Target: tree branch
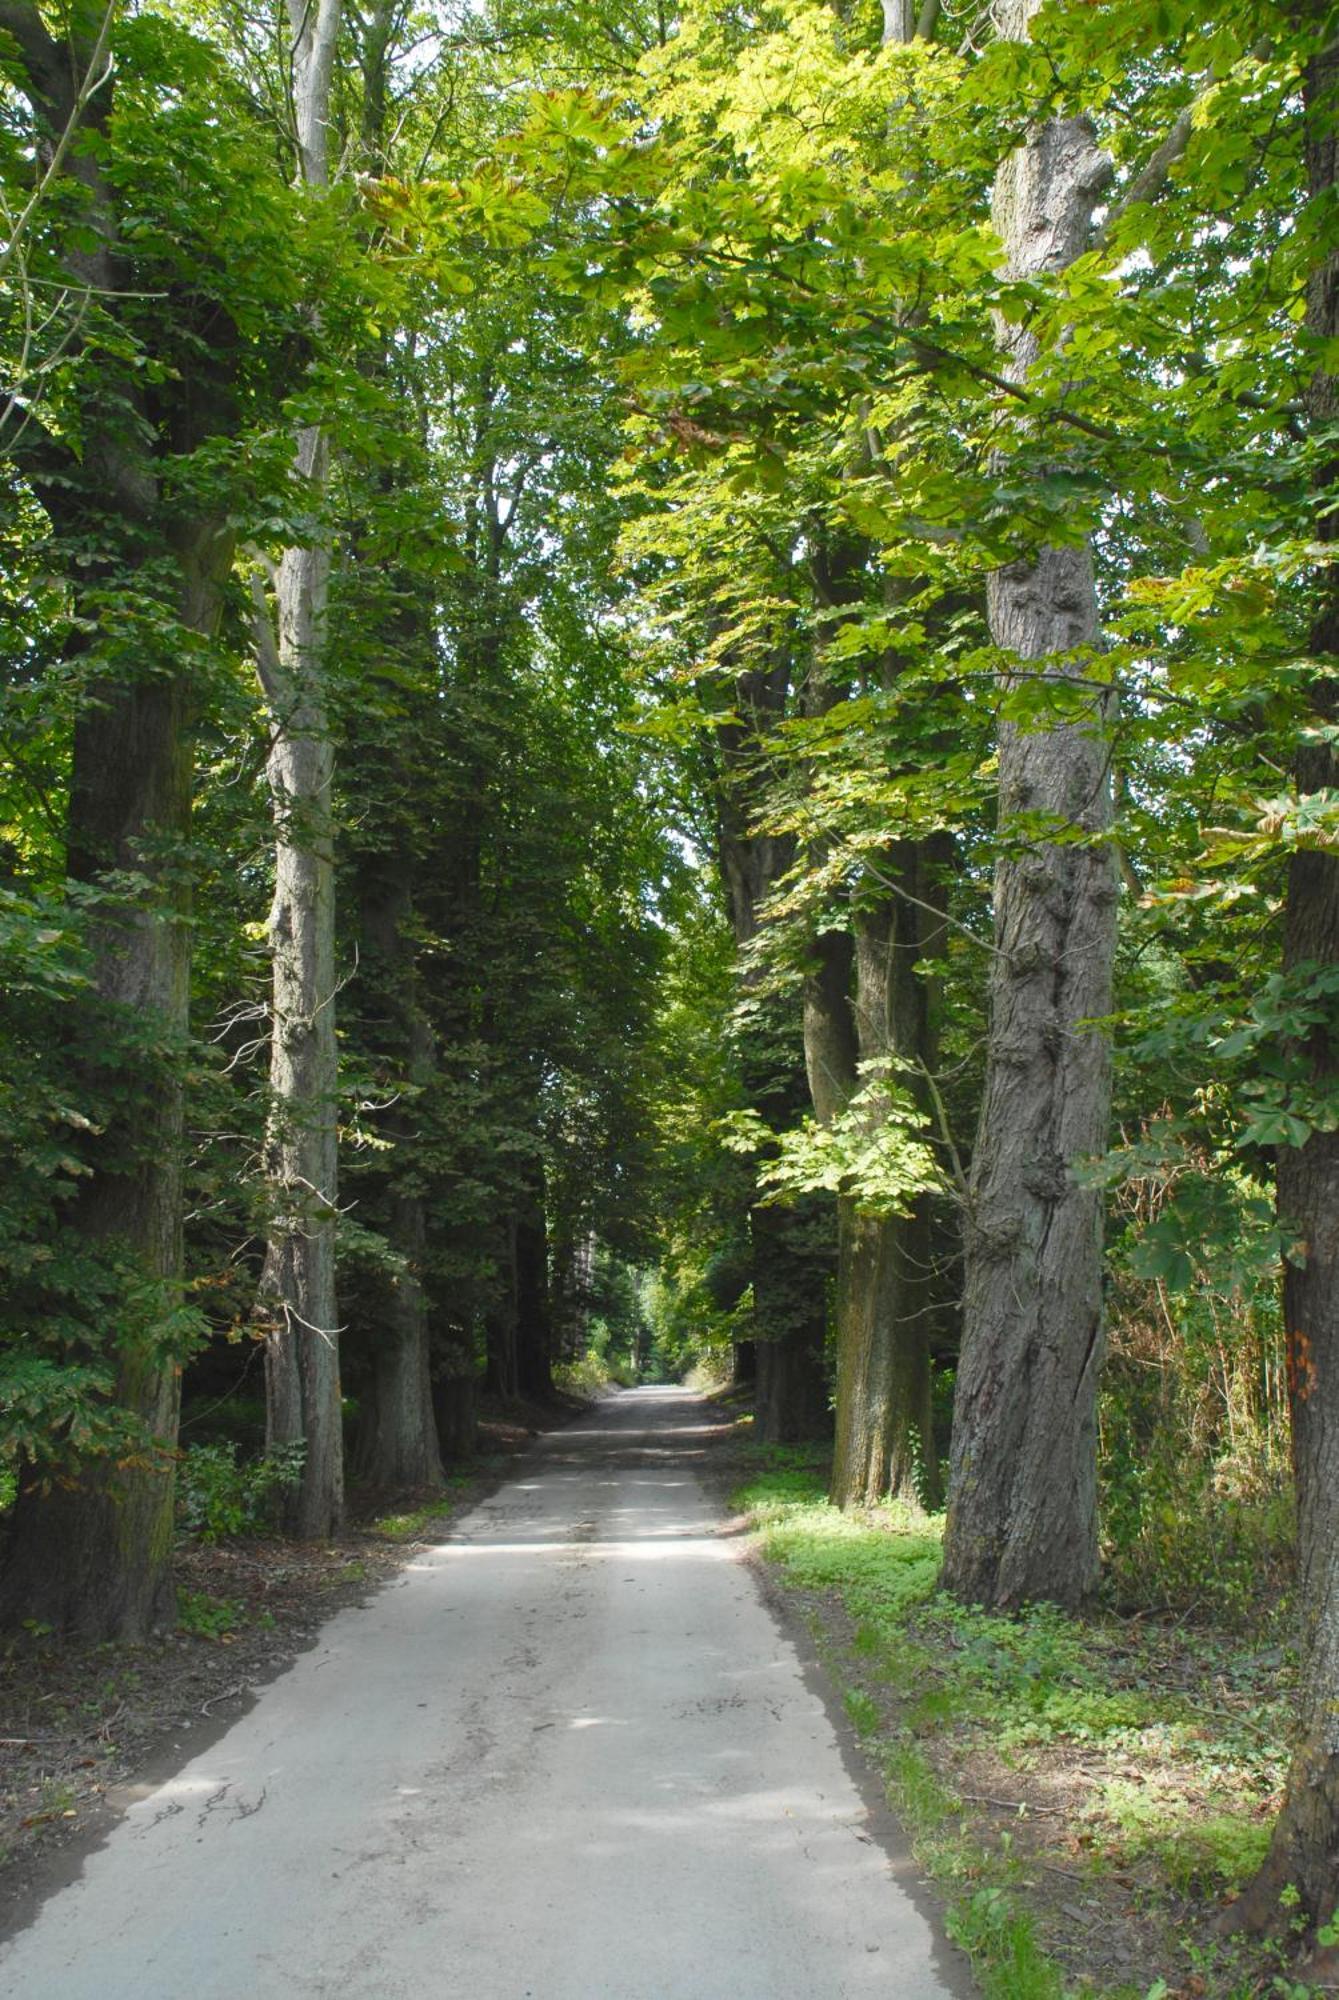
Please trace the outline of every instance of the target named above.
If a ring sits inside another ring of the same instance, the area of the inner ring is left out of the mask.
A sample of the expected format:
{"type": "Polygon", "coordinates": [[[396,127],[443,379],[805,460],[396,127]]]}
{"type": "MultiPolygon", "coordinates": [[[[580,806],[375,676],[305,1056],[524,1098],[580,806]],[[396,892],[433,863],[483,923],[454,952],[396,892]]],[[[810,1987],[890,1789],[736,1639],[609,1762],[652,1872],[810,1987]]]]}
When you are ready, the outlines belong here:
{"type": "Polygon", "coordinates": [[[1178,116],[1164,139],[1112,208],[1094,236],[1092,247],[1099,251],[1107,248],[1118,223],[1135,206],[1154,200],[1165,185],[1171,169],[1186,152],[1194,127],[1195,114],[1207,95],[1207,87],[1199,90],[1178,116]]]}
{"type": "Polygon", "coordinates": [[[277,715],[282,713],[288,691],[289,682],[281,658],[276,630],[261,577],[253,571],[250,581],[252,609],[252,635],[257,676],[271,712],[277,715]]]}
{"type": "MultiPolygon", "coordinates": [[[[15,257],[34,212],[60,172],[89,101],[110,77],[109,44],[118,0],[109,0],[86,70],[44,173],[10,232],[8,241],[0,257],[0,280],[4,276],[15,257]]],[[[32,14],[53,63],[58,51],[33,9],[0,6],[0,27],[15,31],[7,16],[32,14]]],[[[24,58],[35,95],[41,97],[41,108],[49,114],[55,109],[53,94],[36,83],[33,60],[24,50],[24,58]]]]}

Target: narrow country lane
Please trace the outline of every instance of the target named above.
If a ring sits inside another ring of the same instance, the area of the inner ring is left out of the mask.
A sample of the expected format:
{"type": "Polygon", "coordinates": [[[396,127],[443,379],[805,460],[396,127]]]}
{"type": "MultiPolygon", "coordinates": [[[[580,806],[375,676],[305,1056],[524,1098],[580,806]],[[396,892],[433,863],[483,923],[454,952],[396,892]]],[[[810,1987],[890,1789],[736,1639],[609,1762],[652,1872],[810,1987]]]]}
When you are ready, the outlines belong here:
{"type": "Polygon", "coordinates": [[[926,1918],[897,1878],[915,1879],[874,1840],[831,1722],[694,1471],[711,1418],[702,1400],[683,1390],[627,1391],[543,1442],[513,1479],[362,1609],[345,1611],[224,1737],[132,1809],[83,1869],[0,1954],[0,1992],[33,2000],[236,2000],[308,1995],[383,2000],[925,2000],[963,1990],[926,1918]]]}

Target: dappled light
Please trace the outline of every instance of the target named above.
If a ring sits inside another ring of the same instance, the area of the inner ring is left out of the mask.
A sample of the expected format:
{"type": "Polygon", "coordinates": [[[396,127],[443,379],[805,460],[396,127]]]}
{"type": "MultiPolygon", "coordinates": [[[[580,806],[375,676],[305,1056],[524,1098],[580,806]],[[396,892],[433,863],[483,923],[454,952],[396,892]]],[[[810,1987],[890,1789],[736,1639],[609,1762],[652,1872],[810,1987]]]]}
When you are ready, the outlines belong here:
{"type": "Polygon", "coordinates": [[[1339,1988],[1339,23],[1335,0],[594,0],[0,0],[0,1869],[16,1910],[0,1986],[42,2000],[428,2000],[441,1988],[498,2000],[934,2000],[972,1979],[1011,2000],[1282,2000],[1339,1988]]]}

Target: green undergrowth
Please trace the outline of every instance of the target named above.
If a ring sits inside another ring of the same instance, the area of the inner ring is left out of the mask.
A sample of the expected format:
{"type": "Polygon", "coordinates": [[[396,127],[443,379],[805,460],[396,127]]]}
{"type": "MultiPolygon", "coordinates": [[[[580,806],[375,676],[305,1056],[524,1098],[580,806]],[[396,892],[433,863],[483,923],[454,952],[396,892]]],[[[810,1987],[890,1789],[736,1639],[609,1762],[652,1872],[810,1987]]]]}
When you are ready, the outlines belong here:
{"type": "Polygon", "coordinates": [[[818,1454],[744,1445],[744,1463],[756,1468],[733,1500],[758,1531],[762,1553],[793,1589],[813,1593],[807,1609],[865,1749],[878,1765],[921,1864],[949,1896],[949,1934],[965,1949],[988,2000],[1137,2000],[1187,1991],[1233,2000],[1297,1992],[1278,1962],[1256,1948],[1212,1941],[1209,1921],[1226,1896],[1248,1880],[1262,1858],[1282,1776],[1291,1664],[1280,1648],[1254,1651],[1232,1634],[1101,1615],[1080,1621],[1046,1605],[1009,1618],[962,1607],[937,1590],[943,1522],[895,1505],[845,1515],[827,1504],[818,1454]]]}
{"type": "Polygon", "coordinates": [[[240,1600],[215,1596],[210,1593],[182,1589],[177,1592],[177,1615],[178,1629],[195,1637],[219,1640],[234,1634],[248,1623],[244,1606],[240,1600]]]}
{"type": "Polygon", "coordinates": [[[594,1397],[612,1386],[634,1387],[639,1378],[636,1370],[628,1363],[591,1350],[571,1361],[555,1364],[552,1370],[554,1385],[560,1392],[577,1397],[594,1397]]]}
{"type": "Polygon", "coordinates": [[[478,1472],[473,1469],[446,1474],[443,1491],[433,1495],[417,1507],[386,1513],[375,1518],[368,1524],[370,1532],[391,1542],[405,1542],[418,1539],[430,1528],[444,1527],[459,1509],[463,1494],[477,1484],[478,1472]]]}

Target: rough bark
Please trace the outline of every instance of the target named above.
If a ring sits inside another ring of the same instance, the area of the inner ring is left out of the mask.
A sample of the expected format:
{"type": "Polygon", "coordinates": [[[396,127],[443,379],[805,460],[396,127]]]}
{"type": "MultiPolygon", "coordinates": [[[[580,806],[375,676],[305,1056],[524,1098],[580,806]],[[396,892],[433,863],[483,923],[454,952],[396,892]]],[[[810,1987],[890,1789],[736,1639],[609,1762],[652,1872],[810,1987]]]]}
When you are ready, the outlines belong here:
{"type": "MultiPolygon", "coordinates": [[[[944,1581],[963,1600],[1001,1607],[1037,1599],[1075,1605],[1096,1583],[1096,1396],[1102,1344],[1102,1199],[1074,1171],[1081,1160],[1104,1150],[1108,1132],[1111,1063],[1106,1036],[1086,1023],[1109,1012],[1117,910],[1105,696],[1096,682],[1082,719],[1025,731],[1007,720],[1000,731],[999,833],[987,1073],[969,1196],[963,1338],[955,1404],[944,1581]],[[1085,837],[1059,842],[1044,837],[1050,824],[1085,837]],[[1021,815],[1039,815],[1041,832],[1019,823],[1021,815]]],[[[1062,270],[1085,248],[1109,166],[1084,119],[1062,119],[1038,127],[999,172],[994,215],[1012,275],[1062,270]]],[[[1099,646],[1099,616],[1091,555],[1087,544],[1047,548],[994,574],[987,595],[992,637],[1027,673],[1030,661],[1082,678],[1099,646]]],[[[1008,376],[1023,381],[1038,355],[1029,331],[1003,322],[998,330],[1008,376]]],[[[1024,39],[1036,0],[1012,0],[1005,30],[1024,39]]]]}
{"type": "Polygon", "coordinates": [[[769,1333],[757,1342],[754,1402],[756,1435],[765,1442],[785,1443],[827,1436],[831,1428],[825,1353],[828,1279],[833,1265],[830,1204],[799,1204],[793,1209],[755,1207],[750,1216],[750,1252],[755,1319],[769,1333]]]}
{"type": "MultiPolygon", "coordinates": [[[[265,1161],[272,1210],[256,1312],[266,1334],[267,1443],[305,1445],[302,1475],[283,1506],[287,1527],[306,1538],[326,1537],[339,1523],[343,1509],[343,1458],[335,1262],[337,1208],[335,898],[332,792],[335,753],[323,683],[330,544],[319,530],[311,546],[285,550],[276,579],[277,642],[262,632],[257,661],[274,726],[268,768],[276,832],[274,900],[269,921],[273,979],[270,1086],[272,1106],[265,1161]]],[[[341,9],[335,0],[288,0],[294,119],[301,180],[311,189],[327,186],[330,86],[341,9]]],[[[296,477],[309,488],[312,513],[319,515],[328,478],[328,446],[319,427],[303,427],[296,439],[296,477]]]]}
{"type": "Polygon", "coordinates": [[[388,1238],[407,1265],[388,1285],[386,1305],[373,1350],[373,1375],[359,1442],[358,1468],[360,1476],[372,1486],[428,1488],[441,1484],[442,1470],[430,1369],[427,1311],[420,1273],[426,1237],[423,1203],[417,1196],[391,1196],[386,1217],[388,1238]]]}
{"type": "MultiPolygon", "coordinates": [[[[132,906],[112,900],[89,934],[99,999],[148,1027],[164,1051],[184,1049],[189,1026],[190,928],[180,849],[189,834],[193,775],[189,722],[192,692],[188,676],[169,661],[148,663],[140,677],[95,680],[74,737],[66,864],[71,879],[93,885],[124,871],[148,885],[132,906]]],[[[121,1332],[112,1400],[141,1421],[153,1444],[132,1459],[84,1466],[74,1487],[46,1492],[25,1472],[5,1548],[0,1617],[12,1625],[29,1619],[86,1640],[136,1640],[172,1620],[173,1465],[180,1397],[180,1359],[160,1338],[121,1332]]],[[[81,573],[92,590],[85,615],[96,630],[98,585],[113,576],[121,587],[139,564],[173,559],[181,582],[173,611],[184,630],[210,636],[216,629],[233,546],[221,519],[173,511],[161,497],[161,454],[193,449],[209,431],[235,422],[224,328],[224,358],[178,397],[162,392],[156,428],[148,421],[138,383],[108,364],[90,398],[79,459],[32,426],[32,484],[57,529],[104,546],[112,522],[120,545],[81,573]]],[[[94,1243],[118,1250],[165,1314],[181,1304],[183,1084],[180,1065],[169,1056],[123,1078],[136,1109],[104,1132],[72,1220],[94,1243]]],[[[18,43],[34,108],[52,136],[69,130],[103,10],[76,9],[69,43],[52,38],[34,7],[9,6],[2,22],[18,43]]],[[[84,187],[89,238],[67,258],[71,279],[112,301],[128,282],[119,249],[117,204],[94,148],[75,147],[65,170],[84,187]]],[[[86,112],[88,123],[102,128],[110,111],[110,86],[86,112]]]]}
{"type": "MultiPolygon", "coordinates": [[[[1277,1197],[1281,1229],[1297,1247],[1284,1268],[1283,1294],[1298,1522],[1298,1600],[1301,1622],[1298,1727],[1283,1805],[1263,1870],[1232,1915],[1237,1928],[1276,1929],[1285,1917],[1278,1896],[1289,1883],[1299,1892],[1301,1914],[1313,1923],[1330,1921],[1339,1907],[1339,1134],[1316,1130],[1301,1148],[1278,1148],[1277,1197]]],[[[1285,913],[1284,971],[1298,977],[1339,964],[1339,861],[1330,850],[1297,851],[1290,864],[1285,913]]],[[[1339,46],[1312,60],[1307,73],[1308,177],[1312,198],[1329,199],[1339,175],[1339,46]]],[[[1336,249],[1313,274],[1308,293],[1307,330],[1319,340],[1339,339],[1339,254],[1336,249]]],[[[1310,640],[1313,657],[1339,665],[1339,562],[1322,576],[1323,603],[1310,640]]],[[[1332,1018],[1316,1027],[1304,1051],[1308,1072],[1320,1091],[1332,1091],[1339,1076],[1339,1022],[1332,1018]]],[[[1301,753],[1296,772],[1299,793],[1314,793],[1339,787],[1339,760],[1329,744],[1317,743],[1301,753]]],[[[1339,376],[1318,372],[1309,399],[1312,423],[1332,430],[1339,420],[1339,376]]],[[[1339,719],[1334,679],[1320,678],[1311,692],[1316,720],[1332,730],[1339,719]]],[[[1339,540],[1339,515],[1323,509],[1316,533],[1331,544],[1339,540]]],[[[1339,489],[1339,460],[1323,470],[1320,487],[1329,498],[1339,489]]],[[[1332,1953],[1323,1978],[1339,1971],[1332,1953]]]]}
{"type": "MultiPolygon", "coordinates": [[[[88,1640],[134,1640],[175,1621],[171,1561],[174,1532],[174,1461],[180,1401],[180,1360],[155,1343],[121,1336],[112,1400],[142,1422],[157,1448],[122,1463],[86,1465],[73,1488],[47,1491],[25,1476],[6,1547],[0,1613],[5,1624],[36,1620],[64,1636],[88,1640]]],[[[69,837],[71,878],[95,884],[113,870],[135,871],[153,884],[154,901],[100,922],[91,937],[99,998],[151,1025],[164,1048],[184,1048],[189,1024],[190,939],[188,898],[180,887],[167,888],[161,857],[189,834],[193,767],[184,722],[185,692],[179,683],[106,690],[102,708],[76,730],[69,837]]],[[[105,1159],[80,1199],[72,1220],[93,1242],[127,1253],[137,1280],[160,1289],[163,1310],[181,1303],[183,1092],[180,1065],[170,1060],[127,1080],[136,1096],[135,1133],[113,1125],[97,1148],[105,1159]]]]}

